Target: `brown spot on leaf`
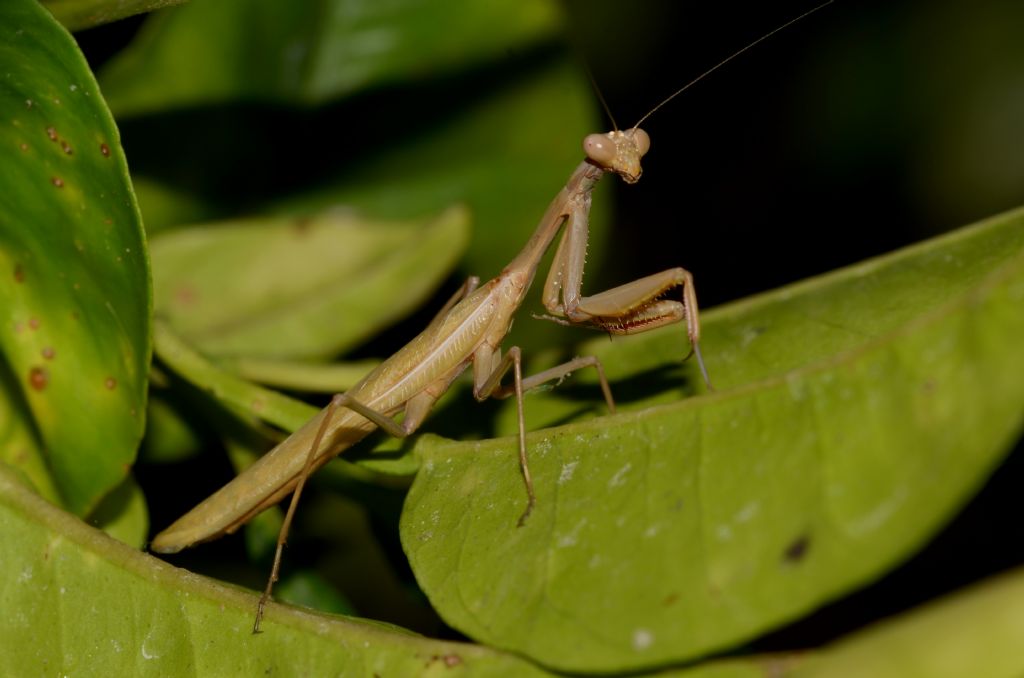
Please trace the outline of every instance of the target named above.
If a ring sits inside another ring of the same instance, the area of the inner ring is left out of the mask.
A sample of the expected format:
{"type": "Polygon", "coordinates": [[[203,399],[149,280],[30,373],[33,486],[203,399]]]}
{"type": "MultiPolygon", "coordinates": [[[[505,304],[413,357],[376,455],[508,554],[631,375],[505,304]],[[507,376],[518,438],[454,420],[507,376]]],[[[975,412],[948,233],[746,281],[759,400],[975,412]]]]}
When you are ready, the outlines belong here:
{"type": "Polygon", "coordinates": [[[55,350],[52,346],[47,346],[42,348],[41,353],[44,359],[49,360],[53,360],[55,357],[55,350]]]}
{"type": "Polygon", "coordinates": [[[308,215],[297,217],[293,224],[292,229],[295,234],[301,236],[309,232],[314,220],[308,215]]]}
{"type": "Polygon", "coordinates": [[[108,158],[111,154],[109,146],[105,143],[101,143],[99,148],[102,155],[108,158]]]}
{"type": "Polygon", "coordinates": [[[117,387],[117,382],[115,378],[108,376],[104,382],[104,386],[109,390],[113,390],[117,387]]]}
{"type": "Polygon", "coordinates": [[[73,154],[73,150],[69,144],[65,141],[61,141],[61,146],[63,150],[67,155],[71,155],[73,154]]]}
{"type": "Polygon", "coordinates": [[[64,186],[64,182],[61,178],[57,177],[52,177],[51,180],[52,184],[56,187],[61,188],[64,186]]]}
{"type": "Polygon", "coordinates": [[[56,142],[58,139],[58,135],[56,129],[52,126],[48,126],[46,130],[47,135],[50,140],[56,142]]]}
{"type": "Polygon", "coordinates": [[[800,562],[806,555],[809,549],[811,541],[809,536],[805,534],[798,537],[784,550],[783,557],[786,562],[793,564],[800,562]]]}
{"type": "Polygon", "coordinates": [[[23,142],[19,144],[20,151],[21,150],[26,152],[29,148],[28,144],[24,142],[23,142]]]}
{"type": "Polygon", "coordinates": [[[40,326],[40,322],[38,318],[33,317],[29,319],[28,324],[29,328],[33,330],[37,330],[40,326]]]}
{"type": "Polygon", "coordinates": [[[677,593],[671,593],[664,598],[662,602],[664,606],[668,607],[676,603],[680,599],[680,595],[677,593]]]}
{"type": "Polygon", "coordinates": [[[48,383],[48,374],[45,368],[37,366],[30,369],[29,374],[29,383],[32,388],[38,391],[44,390],[48,383]]]}
{"type": "Polygon", "coordinates": [[[14,276],[15,282],[19,283],[23,283],[25,280],[25,275],[24,270],[21,264],[16,264],[14,271],[14,276]]]}
{"type": "Polygon", "coordinates": [[[184,285],[176,289],[174,296],[177,303],[183,306],[189,306],[195,303],[197,299],[197,294],[194,288],[187,285],[184,285]]]}
{"type": "Polygon", "coordinates": [[[426,665],[427,667],[436,662],[442,662],[446,667],[451,668],[461,665],[463,661],[460,655],[452,653],[453,654],[441,655],[432,655],[426,665]]]}

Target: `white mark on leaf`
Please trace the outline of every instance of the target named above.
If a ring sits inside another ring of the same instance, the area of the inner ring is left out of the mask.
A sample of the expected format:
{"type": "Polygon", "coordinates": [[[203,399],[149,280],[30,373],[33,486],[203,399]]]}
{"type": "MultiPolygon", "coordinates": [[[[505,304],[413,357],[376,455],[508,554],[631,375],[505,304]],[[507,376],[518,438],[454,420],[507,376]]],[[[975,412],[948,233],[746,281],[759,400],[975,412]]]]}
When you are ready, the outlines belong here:
{"type": "Polygon", "coordinates": [[[588,519],[584,517],[566,534],[558,538],[557,545],[560,548],[565,548],[577,545],[579,533],[586,524],[588,519]]]}
{"type": "Polygon", "coordinates": [[[159,658],[159,654],[150,654],[147,649],[145,641],[144,641],[140,648],[141,654],[144,659],[149,660],[159,658]]]}
{"type": "Polygon", "coordinates": [[[572,461],[570,462],[566,462],[562,467],[560,475],[557,482],[560,486],[571,479],[579,463],[578,461],[572,461]]]}
{"type": "Polygon", "coordinates": [[[738,523],[746,523],[757,515],[759,511],[759,502],[755,501],[744,506],[734,517],[734,521],[738,523]]]}
{"type": "Polygon", "coordinates": [[[608,482],[608,487],[611,488],[622,485],[625,481],[626,476],[633,466],[628,461],[623,467],[618,470],[608,482]]]}
{"type": "Polygon", "coordinates": [[[643,628],[638,628],[633,632],[632,643],[634,650],[646,650],[654,643],[654,636],[650,630],[643,628]]]}

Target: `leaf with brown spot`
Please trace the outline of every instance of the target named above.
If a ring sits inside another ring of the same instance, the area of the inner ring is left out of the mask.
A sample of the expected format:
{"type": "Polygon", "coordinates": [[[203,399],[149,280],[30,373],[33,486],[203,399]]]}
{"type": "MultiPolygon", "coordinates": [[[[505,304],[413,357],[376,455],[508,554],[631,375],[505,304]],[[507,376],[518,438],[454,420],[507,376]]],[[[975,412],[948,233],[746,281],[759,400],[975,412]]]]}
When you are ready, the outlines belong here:
{"type": "Polygon", "coordinates": [[[46,495],[59,500],[71,511],[84,516],[124,480],[142,434],[144,405],[150,350],[150,282],[141,225],[117,131],[87,64],[69,34],[39,4],[25,0],[4,0],[0,10],[0,148],[27,150],[21,153],[0,152],[0,268],[15,272],[0,279],[0,350],[13,373],[22,377],[7,384],[6,400],[24,404],[11,412],[31,413],[31,420],[3,430],[33,444],[18,446],[27,453],[5,458],[46,495]],[[114,390],[102,388],[107,377],[123,386],[114,390]],[[100,153],[101,143],[109,147],[110,158],[100,153]]]}

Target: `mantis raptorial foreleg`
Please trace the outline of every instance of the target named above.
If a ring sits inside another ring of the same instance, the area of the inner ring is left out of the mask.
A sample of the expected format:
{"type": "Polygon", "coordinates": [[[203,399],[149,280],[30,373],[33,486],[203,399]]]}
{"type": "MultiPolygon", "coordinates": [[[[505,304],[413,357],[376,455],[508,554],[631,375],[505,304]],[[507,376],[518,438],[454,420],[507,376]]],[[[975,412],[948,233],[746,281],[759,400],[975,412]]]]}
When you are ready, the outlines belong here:
{"type": "MultiPolygon", "coordinates": [[[[307,455],[305,464],[299,476],[278,535],[272,567],[267,584],[259,600],[252,633],[259,632],[265,606],[272,593],[273,585],[278,581],[283,551],[294,515],[306,482],[313,471],[317,451],[337,411],[342,408],[346,408],[364,417],[394,437],[405,438],[417,429],[425,418],[436,399],[425,391],[410,400],[405,407],[405,417],[400,425],[388,416],[360,403],[346,394],[336,394],[325,410],[323,418],[307,455]]],[[[470,278],[465,286],[475,286],[474,278],[470,278]]]]}
{"type": "MultiPolygon", "coordinates": [[[[564,325],[590,327],[622,335],[639,333],[685,320],[692,354],[696,355],[701,373],[708,388],[712,387],[699,346],[700,333],[699,314],[692,274],[679,266],[622,285],[591,296],[581,295],[588,234],[589,200],[575,207],[568,217],[564,235],[556,251],[543,291],[542,302],[551,315],[534,316],[564,325]],[[681,301],[659,299],[663,294],[675,288],[682,289],[681,301]]],[[[649,145],[648,135],[643,134],[642,145],[649,145]]]]}

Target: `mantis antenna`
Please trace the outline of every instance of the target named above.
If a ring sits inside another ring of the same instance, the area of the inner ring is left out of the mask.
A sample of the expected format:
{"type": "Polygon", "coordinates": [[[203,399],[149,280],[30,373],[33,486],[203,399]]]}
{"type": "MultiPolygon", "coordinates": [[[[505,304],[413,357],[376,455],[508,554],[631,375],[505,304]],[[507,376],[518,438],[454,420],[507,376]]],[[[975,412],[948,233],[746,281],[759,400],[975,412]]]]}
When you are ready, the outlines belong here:
{"type": "Polygon", "coordinates": [[[827,1],[805,12],[776,28],[740,49],[705,71],[664,99],[653,108],[633,125],[634,130],[654,113],[662,107],[709,75],[762,42],[803,19],[831,4],[834,0],[827,1]]]}
{"type": "Polygon", "coordinates": [[[592,87],[598,98],[613,127],[613,131],[619,131],[618,125],[604,96],[589,66],[584,62],[584,67],[592,87]]]}

